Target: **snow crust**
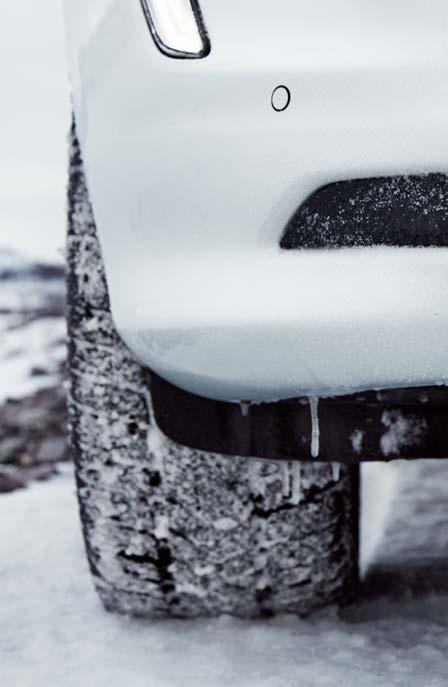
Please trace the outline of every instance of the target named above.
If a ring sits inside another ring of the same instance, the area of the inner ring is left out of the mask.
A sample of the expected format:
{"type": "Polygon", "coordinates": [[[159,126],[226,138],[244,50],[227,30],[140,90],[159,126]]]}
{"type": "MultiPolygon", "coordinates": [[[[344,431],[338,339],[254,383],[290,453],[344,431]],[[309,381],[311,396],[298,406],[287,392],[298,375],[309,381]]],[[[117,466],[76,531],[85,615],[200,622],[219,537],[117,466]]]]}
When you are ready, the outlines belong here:
{"type": "Polygon", "coordinates": [[[448,339],[448,248],[361,248],[355,249],[297,251],[279,255],[280,251],[235,256],[206,254],[189,261],[175,255],[166,260],[134,256],[127,269],[128,283],[121,293],[111,290],[112,306],[120,332],[127,343],[141,361],[173,383],[199,395],[230,401],[267,401],[299,396],[323,397],[371,389],[441,384],[447,381],[448,347],[442,344],[448,339]]]}
{"type": "Polygon", "coordinates": [[[387,431],[382,435],[380,444],[382,452],[385,457],[399,455],[402,448],[414,445],[419,443],[425,435],[427,428],[426,420],[419,418],[404,417],[400,410],[384,411],[382,418],[382,424],[386,427],[387,431]]]}
{"type": "Polygon", "coordinates": [[[65,322],[59,318],[42,318],[26,325],[22,324],[19,318],[12,316],[4,317],[0,316],[0,335],[2,339],[2,344],[0,350],[0,404],[7,398],[21,398],[43,388],[57,384],[60,378],[58,371],[59,364],[64,360],[66,353],[65,334],[65,322]],[[39,375],[33,374],[33,370],[40,370],[39,375]],[[17,329],[14,328],[14,319],[17,319],[17,329]]]}
{"type": "Polygon", "coordinates": [[[21,398],[39,389],[57,384],[60,377],[60,367],[66,356],[66,325],[62,317],[63,309],[63,293],[64,287],[61,274],[58,278],[45,278],[36,274],[38,268],[51,270],[51,265],[39,265],[30,261],[13,251],[0,251],[0,404],[7,398],[21,398]]]}
{"type": "MultiPolygon", "coordinates": [[[[0,631],[1,684],[17,687],[55,686],[60,687],[122,687],[124,683],[137,687],[248,687],[254,685],[271,687],[446,687],[448,676],[448,598],[440,595],[419,600],[411,597],[398,601],[376,599],[363,602],[341,620],[333,609],[307,621],[283,617],[268,621],[244,622],[225,617],[215,621],[145,622],[106,614],[93,591],[82,545],[71,473],[66,471],[55,481],[0,499],[0,605],[2,612],[0,631]]],[[[375,480],[369,479],[365,484],[373,485],[372,504],[376,502],[390,476],[381,465],[375,480]]],[[[424,533],[436,526],[440,511],[435,507],[425,521],[409,520],[417,533],[424,533]]],[[[421,476],[419,467],[397,464],[397,478],[405,472],[417,490],[421,476]]],[[[411,528],[402,528],[400,542],[413,546],[411,528]]],[[[370,514],[365,535],[377,528],[375,508],[370,514]]],[[[436,472],[433,479],[440,484],[442,476],[436,472]]]]}

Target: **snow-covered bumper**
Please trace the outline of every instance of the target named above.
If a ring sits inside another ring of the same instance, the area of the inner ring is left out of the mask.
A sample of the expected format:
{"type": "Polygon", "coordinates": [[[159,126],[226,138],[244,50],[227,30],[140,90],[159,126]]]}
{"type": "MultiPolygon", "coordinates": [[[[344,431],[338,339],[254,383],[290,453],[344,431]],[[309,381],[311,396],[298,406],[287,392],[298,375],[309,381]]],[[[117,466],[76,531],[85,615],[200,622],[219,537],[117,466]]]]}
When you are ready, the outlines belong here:
{"type": "Polygon", "coordinates": [[[65,0],[74,106],[92,201],[105,261],[114,319],[123,338],[145,364],[174,384],[199,395],[226,400],[270,400],[308,394],[314,396],[362,389],[442,383],[448,379],[448,249],[365,248],[336,251],[281,251],[278,243],[291,216],[315,189],[334,181],[389,175],[448,171],[448,44],[446,38],[448,3],[434,0],[429,11],[422,1],[359,0],[355,7],[351,1],[273,0],[200,0],[212,50],[204,60],[174,60],[161,53],[149,32],[139,0],[65,0]],[[288,107],[280,112],[272,107],[273,92],[281,84],[291,93],[288,107]]]}

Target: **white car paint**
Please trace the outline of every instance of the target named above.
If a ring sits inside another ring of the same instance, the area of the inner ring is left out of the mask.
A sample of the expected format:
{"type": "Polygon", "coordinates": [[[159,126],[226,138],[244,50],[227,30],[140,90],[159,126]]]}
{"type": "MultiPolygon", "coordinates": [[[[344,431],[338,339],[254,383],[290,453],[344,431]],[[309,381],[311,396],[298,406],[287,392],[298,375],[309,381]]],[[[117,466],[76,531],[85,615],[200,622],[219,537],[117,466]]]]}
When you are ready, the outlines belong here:
{"type": "Polygon", "coordinates": [[[304,394],[317,395],[378,387],[440,383],[448,380],[448,249],[377,249],[281,252],[277,243],[289,218],[309,194],[328,182],[371,176],[448,171],[448,3],[444,0],[337,0],[201,0],[200,4],[211,43],[211,52],[204,60],[172,60],[157,49],[144,18],[139,0],[65,0],[69,63],[78,130],[109,283],[112,311],[119,332],[141,361],[172,382],[197,394],[227,400],[269,400],[304,394]],[[286,85],[292,98],[286,110],[276,113],[270,101],[278,85],[286,85]]]}

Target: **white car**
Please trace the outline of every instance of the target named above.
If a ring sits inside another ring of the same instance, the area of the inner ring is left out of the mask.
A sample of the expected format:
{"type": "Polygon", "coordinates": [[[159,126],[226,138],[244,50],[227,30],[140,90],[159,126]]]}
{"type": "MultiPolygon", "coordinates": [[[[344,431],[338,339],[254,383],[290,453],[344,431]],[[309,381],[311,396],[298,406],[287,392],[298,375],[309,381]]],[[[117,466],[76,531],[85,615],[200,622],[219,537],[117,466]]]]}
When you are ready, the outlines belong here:
{"type": "Polygon", "coordinates": [[[445,0],[357,0],[65,0],[68,51],[75,123],[72,140],[69,249],[69,316],[72,432],[87,549],[98,589],[107,607],[149,616],[305,612],[316,606],[353,597],[357,578],[357,463],[361,458],[442,455],[443,391],[448,375],[448,87],[448,5],[445,0]],[[424,404],[436,394],[439,404],[424,404]]]}

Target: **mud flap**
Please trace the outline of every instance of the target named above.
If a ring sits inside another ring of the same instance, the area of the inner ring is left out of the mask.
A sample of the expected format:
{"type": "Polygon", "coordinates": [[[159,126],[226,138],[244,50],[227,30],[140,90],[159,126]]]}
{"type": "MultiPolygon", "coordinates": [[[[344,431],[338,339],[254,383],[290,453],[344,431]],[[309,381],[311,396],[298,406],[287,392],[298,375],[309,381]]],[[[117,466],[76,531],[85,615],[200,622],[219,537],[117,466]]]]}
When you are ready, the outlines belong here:
{"type": "Polygon", "coordinates": [[[364,461],[385,461],[395,459],[448,458],[448,388],[444,386],[373,391],[338,397],[318,399],[296,398],[274,403],[250,404],[238,404],[215,401],[197,396],[177,388],[152,372],[148,372],[147,378],[150,385],[156,421],[163,433],[178,444],[205,451],[233,456],[246,456],[275,460],[332,462],[336,457],[340,463],[355,464],[364,461]]]}

